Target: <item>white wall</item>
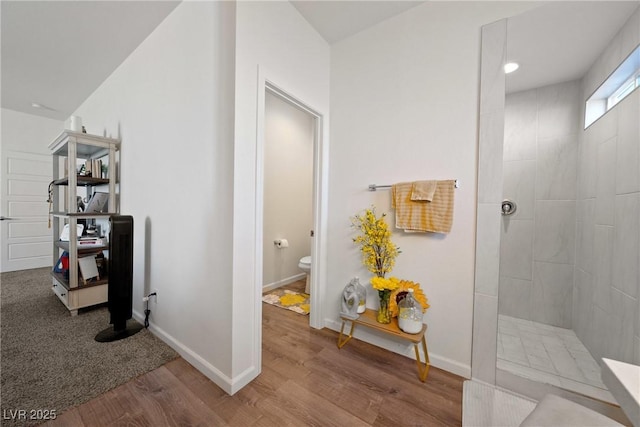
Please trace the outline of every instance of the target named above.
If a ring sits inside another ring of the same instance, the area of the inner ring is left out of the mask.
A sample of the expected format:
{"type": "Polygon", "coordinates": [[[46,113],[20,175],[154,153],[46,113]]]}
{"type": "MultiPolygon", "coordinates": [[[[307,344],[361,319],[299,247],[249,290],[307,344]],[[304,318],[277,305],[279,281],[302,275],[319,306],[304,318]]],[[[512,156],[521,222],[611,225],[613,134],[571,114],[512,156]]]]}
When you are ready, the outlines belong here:
{"type": "Polygon", "coordinates": [[[157,304],[150,304],[152,329],[225,390],[231,391],[232,375],[231,332],[232,328],[232,241],[234,58],[235,2],[182,2],[158,27],[84,103],[74,114],[82,118],[88,132],[122,138],[120,171],[121,213],[134,215],[134,310],[139,314],[143,312],[142,295],[152,290],[158,291],[157,304]]]}
{"type": "MultiPolygon", "coordinates": [[[[430,234],[406,234],[394,229],[393,240],[402,250],[392,275],[420,282],[431,304],[426,316],[428,342],[432,365],[470,377],[474,275],[474,251],[475,243],[480,31],[482,25],[525,10],[531,4],[516,2],[428,2],[332,46],[331,102],[332,122],[331,137],[328,266],[325,314],[328,322],[337,328],[339,294],[351,277],[356,275],[368,279],[371,275],[361,266],[359,253],[351,240],[354,235],[348,218],[374,204],[379,213],[388,212],[390,223],[394,220],[389,191],[367,192],[367,185],[424,179],[459,179],[461,186],[455,193],[454,219],[451,233],[445,236],[430,234]]],[[[361,332],[361,337],[410,356],[412,348],[361,332]]],[[[371,292],[367,301],[375,300],[371,292]]]]}
{"type": "MultiPolygon", "coordinates": [[[[576,255],[575,286],[573,291],[574,316],[573,321],[575,332],[596,359],[607,357],[635,364],[640,364],[640,126],[640,90],[636,90],[585,130],[581,136],[579,157],[577,246],[576,255]]],[[[586,100],[640,42],[640,7],[602,53],[583,79],[582,100],[586,100]]]]}
{"type": "Polygon", "coordinates": [[[0,147],[4,150],[15,150],[35,154],[39,154],[50,155],[51,153],[48,148],[49,143],[55,139],[64,129],[64,122],[59,120],[52,119],[24,113],[8,109],[1,108],[1,125],[2,135],[0,147]]]}
{"type": "Polygon", "coordinates": [[[311,115],[297,108],[275,95],[268,92],[265,101],[264,197],[263,287],[271,285],[276,287],[300,278],[303,273],[298,267],[299,259],[311,254],[311,240],[309,233],[313,226],[312,200],[313,178],[314,121],[311,115]],[[289,248],[279,248],[274,245],[274,239],[287,239],[289,248]]]}
{"type": "Polygon", "coordinates": [[[234,160],[233,283],[234,294],[233,313],[233,376],[237,379],[236,386],[240,387],[256,376],[260,371],[261,321],[261,260],[257,258],[258,250],[255,242],[262,241],[261,230],[257,228],[257,192],[262,183],[263,175],[256,172],[256,162],[261,159],[263,147],[258,145],[263,131],[255,125],[265,107],[257,102],[264,97],[259,91],[259,77],[270,81],[324,116],[322,132],[326,141],[328,133],[329,89],[329,47],[289,2],[237,2],[235,142],[234,160]]]}

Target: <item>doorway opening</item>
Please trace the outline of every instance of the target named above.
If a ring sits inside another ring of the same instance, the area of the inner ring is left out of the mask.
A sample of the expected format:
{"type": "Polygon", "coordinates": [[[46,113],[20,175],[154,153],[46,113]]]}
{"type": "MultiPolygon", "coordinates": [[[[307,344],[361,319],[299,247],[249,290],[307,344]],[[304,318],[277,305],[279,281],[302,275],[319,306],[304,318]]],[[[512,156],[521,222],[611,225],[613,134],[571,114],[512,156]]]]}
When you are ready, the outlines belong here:
{"type": "MultiPolygon", "coordinates": [[[[324,227],[321,212],[325,211],[326,201],[326,155],[323,145],[323,116],[300,99],[264,78],[260,78],[258,109],[257,177],[258,181],[256,206],[257,212],[256,255],[257,267],[256,272],[261,294],[272,289],[292,287],[301,291],[307,290],[310,315],[304,322],[313,328],[324,328],[322,316],[321,262],[313,262],[322,259],[324,227]]],[[[262,328],[262,316],[260,316],[260,331],[262,328]]]]}
{"type": "Polygon", "coordinates": [[[316,117],[271,90],[265,91],[263,179],[263,273],[262,281],[263,301],[302,314],[308,314],[310,310],[311,260],[311,249],[313,238],[313,173],[316,117]]]}

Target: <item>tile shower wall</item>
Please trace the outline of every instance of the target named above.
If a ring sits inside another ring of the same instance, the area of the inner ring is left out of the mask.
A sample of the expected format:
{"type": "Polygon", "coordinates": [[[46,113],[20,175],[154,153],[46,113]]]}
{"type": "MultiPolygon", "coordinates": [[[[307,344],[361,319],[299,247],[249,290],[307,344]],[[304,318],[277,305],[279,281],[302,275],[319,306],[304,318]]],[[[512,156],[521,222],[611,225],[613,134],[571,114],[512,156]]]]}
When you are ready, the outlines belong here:
{"type": "Polygon", "coordinates": [[[575,257],[575,242],[578,142],[580,132],[579,123],[580,82],[573,81],[507,95],[505,107],[505,130],[503,164],[503,196],[516,202],[518,207],[515,214],[502,218],[501,239],[499,301],[499,313],[510,316],[565,328],[572,327],[572,294],[575,257]]]}
{"type": "MultiPolygon", "coordinates": [[[[578,159],[578,222],[577,227],[576,278],[573,293],[573,323],[575,332],[596,359],[607,357],[640,365],[640,122],[640,90],[636,90],[582,133],[578,159]]],[[[586,99],[640,42],[640,9],[638,9],[591,68],[582,82],[582,99],[586,99]]]]}

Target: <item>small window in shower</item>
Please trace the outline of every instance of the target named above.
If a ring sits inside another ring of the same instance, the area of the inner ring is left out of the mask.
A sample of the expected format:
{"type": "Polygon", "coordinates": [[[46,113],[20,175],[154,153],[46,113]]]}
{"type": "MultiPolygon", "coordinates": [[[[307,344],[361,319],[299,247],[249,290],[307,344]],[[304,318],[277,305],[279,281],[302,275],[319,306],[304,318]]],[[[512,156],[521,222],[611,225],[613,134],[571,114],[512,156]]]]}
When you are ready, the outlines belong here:
{"type": "Polygon", "coordinates": [[[607,110],[612,108],[640,85],[640,69],[638,72],[624,83],[616,92],[607,99],[607,110]]]}
{"type": "Polygon", "coordinates": [[[620,65],[594,93],[586,102],[585,115],[585,129],[593,123],[640,86],[640,44],[620,65]]]}

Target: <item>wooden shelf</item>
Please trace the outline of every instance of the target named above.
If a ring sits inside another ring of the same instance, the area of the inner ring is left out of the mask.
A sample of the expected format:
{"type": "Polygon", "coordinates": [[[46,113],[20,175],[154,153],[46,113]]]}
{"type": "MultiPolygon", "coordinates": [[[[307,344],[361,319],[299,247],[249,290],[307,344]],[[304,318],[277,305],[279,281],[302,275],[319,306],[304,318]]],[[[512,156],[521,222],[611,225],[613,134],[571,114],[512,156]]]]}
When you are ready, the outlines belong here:
{"type": "Polygon", "coordinates": [[[51,151],[53,155],[62,156],[69,156],[69,152],[68,148],[70,143],[76,144],[76,158],[96,158],[107,154],[113,145],[117,151],[120,144],[120,140],[96,135],[86,134],[69,130],[64,130],[55,140],[50,143],[48,147],[51,151]]]}
{"type": "Polygon", "coordinates": [[[427,324],[424,324],[420,333],[414,334],[409,334],[402,331],[399,327],[397,318],[392,318],[391,323],[387,324],[378,323],[376,319],[377,311],[370,309],[366,309],[364,313],[360,314],[358,318],[353,320],[343,317],[341,319],[348,321],[352,321],[357,324],[363,325],[390,335],[410,341],[413,343],[419,343],[424,335],[427,328],[427,324]]]}
{"type": "MultiPolygon", "coordinates": [[[[108,250],[109,246],[107,245],[84,247],[78,244],[77,247],[77,251],[79,255],[85,255],[93,253],[99,253],[104,250],[108,250]]],[[[70,248],[69,242],[65,241],[57,241],[56,246],[68,252],[70,248]]]]}
{"type": "Polygon", "coordinates": [[[98,286],[104,285],[108,284],[108,277],[102,278],[99,280],[92,281],[86,284],[85,284],[80,280],[78,280],[78,287],[71,287],[68,279],[65,278],[63,274],[51,271],[51,276],[53,276],[56,280],[59,283],[68,291],[72,292],[78,290],[98,286]]]}
{"type": "Polygon", "coordinates": [[[105,218],[115,214],[110,212],[104,213],[90,213],[78,212],[74,213],[64,212],[52,212],[51,215],[58,217],[73,217],[82,219],[105,218]]]}
{"type": "MultiPolygon", "coordinates": [[[[109,183],[109,179],[103,178],[98,178],[82,176],[77,176],[77,186],[90,186],[105,185],[109,183]]],[[[69,186],[69,177],[58,179],[53,181],[53,185],[65,186],[69,186]]]]}

